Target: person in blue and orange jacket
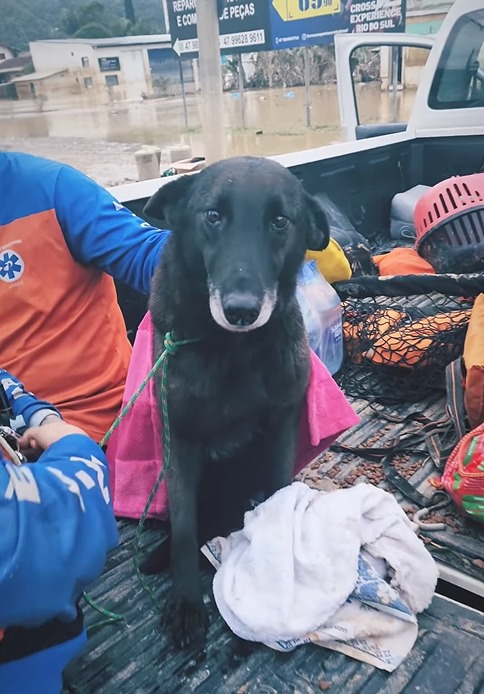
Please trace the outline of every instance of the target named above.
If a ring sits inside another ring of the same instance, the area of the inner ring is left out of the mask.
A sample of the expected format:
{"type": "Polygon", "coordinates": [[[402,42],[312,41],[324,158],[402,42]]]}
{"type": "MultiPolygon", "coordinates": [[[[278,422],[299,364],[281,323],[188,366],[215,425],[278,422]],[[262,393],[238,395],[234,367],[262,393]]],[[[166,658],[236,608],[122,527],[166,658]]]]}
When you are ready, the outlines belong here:
{"type": "Polygon", "coordinates": [[[55,405],[68,421],[83,429],[98,442],[112,423],[120,407],[131,349],[121,311],[118,305],[113,277],[146,294],[168,233],[155,228],[134,215],[103,188],[71,167],[27,154],[0,152],[0,303],[1,309],[0,364],[24,381],[27,388],[55,405]]]}
{"type": "Polygon", "coordinates": [[[5,694],[61,694],[62,674],[67,665],[83,648],[86,638],[79,602],[80,595],[102,572],[107,552],[118,544],[118,536],[110,497],[107,462],[101,448],[81,429],[64,422],[56,409],[25,391],[23,385],[6,371],[0,369],[0,381],[10,407],[9,426],[21,435],[20,447],[42,451],[37,461],[16,466],[0,448],[0,625],[0,693],[5,694]]]}

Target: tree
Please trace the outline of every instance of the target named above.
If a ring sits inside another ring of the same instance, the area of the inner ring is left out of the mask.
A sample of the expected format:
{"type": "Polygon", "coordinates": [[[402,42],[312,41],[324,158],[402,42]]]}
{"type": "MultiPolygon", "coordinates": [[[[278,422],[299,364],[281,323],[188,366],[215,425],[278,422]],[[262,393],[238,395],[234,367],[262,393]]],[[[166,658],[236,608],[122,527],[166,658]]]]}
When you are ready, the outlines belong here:
{"type": "Polygon", "coordinates": [[[128,22],[132,25],[136,25],[136,19],[134,7],[133,2],[133,0],[124,0],[125,17],[128,22]]]}
{"type": "Polygon", "coordinates": [[[68,11],[64,16],[62,26],[67,36],[71,36],[74,38],[103,38],[124,35],[126,28],[126,22],[118,17],[112,12],[106,9],[104,5],[96,0],[79,7],[77,11],[73,10],[68,11]]]}
{"type": "Polygon", "coordinates": [[[161,0],[105,0],[94,2],[87,0],[0,0],[0,42],[14,47],[20,50],[27,50],[30,41],[87,35],[90,39],[105,36],[137,35],[143,33],[162,33],[165,29],[161,0]],[[126,6],[131,4],[133,11],[130,15],[131,8],[126,6]],[[137,12],[133,12],[136,5],[137,12]]]}
{"type": "Polygon", "coordinates": [[[112,32],[103,25],[93,22],[91,22],[82,26],[80,29],[73,34],[72,38],[109,38],[113,36],[112,32]]]}

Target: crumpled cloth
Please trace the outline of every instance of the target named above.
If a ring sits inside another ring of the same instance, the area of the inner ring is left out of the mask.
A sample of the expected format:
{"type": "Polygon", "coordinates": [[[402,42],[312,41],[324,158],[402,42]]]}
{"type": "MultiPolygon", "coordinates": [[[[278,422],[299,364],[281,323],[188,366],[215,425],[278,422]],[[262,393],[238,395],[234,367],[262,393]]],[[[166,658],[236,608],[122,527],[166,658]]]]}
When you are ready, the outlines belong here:
{"type": "Polygon", "coordinates": [[[414,527],[392,495],[370,484],[359,484],[352,488],[328,492],[317,491],[300,482],[294,482],[245,515],[244,528],[225,539],[217,538],[201,549],[218,569],[213,582],[214,596],[221,615],[235,634],[247,640],[262,642],[279,650],[290,650],[303,643],[313,642],[340,651],[391,672],[411,650],[417,636],[417,614],[429,606],[436,586],[438,571],[434,560],[414,531],[414,527]]]}

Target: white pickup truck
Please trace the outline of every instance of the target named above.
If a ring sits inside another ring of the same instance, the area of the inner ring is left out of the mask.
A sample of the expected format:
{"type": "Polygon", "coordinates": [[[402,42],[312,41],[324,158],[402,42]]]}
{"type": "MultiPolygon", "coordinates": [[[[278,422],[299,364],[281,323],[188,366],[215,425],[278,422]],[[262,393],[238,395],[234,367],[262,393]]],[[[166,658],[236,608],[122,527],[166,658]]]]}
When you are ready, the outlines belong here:
{"type": "MultiPolygon", "coordinates": [[[[85,656],[67,677],[71,691],[134,694],[183,692],[239,694],[291,694],[323,691],[371,694],[375,692],[442,694],[484,692],[484,527],[464,521],[427,534],[428,546],[439,563],[441,579],[432,607],[419,618],[420,635],[411,654],[394,673],[388,674],[334,652],[308,645],[288,654],[275,653],[261,645],[242,643],[227,630],[211,601],[212,625],[205,650],[194,652],[174,652],[134,574],[131,559],[134,528],[130,523],[120,523],[122,545],[110,560],[108,569],[93,591],[94,597],[101,597],[104,605],[126,615],[125,627],[107,627],[93,636],[85,656]]],[[[420,184],[433,185],[453,175],[464,175],[484,171],[484,0],[456,0],[436,37],[389,34],[336,36],[336,51],[341,119],[348,142],[275,157],[293,172],[311,193],[325,193],[344,212],[358,232],[364,235],[374,247],[389,236],[391,202],[396,194],[420,184]],[[358,86],[353,83],[352,57],[356,48],[379,46],[429,48],[409,122],[369,125],[359,121],[357,104],[358,86]]],[[[347,445],[385,445],[394,434],[403,431],[406,424],[389,425],[367,401],[354,398],[362,422],[342,439],[347,445]]],[[[310,482],[330,478],[335,486],[348,486],[348,478],[365,479],[366,468],[345,453],[335,452],[311,467],[310,482]]],[[[115,187],[111,192],[131,210],[141,215],[144,204],[165,179],[115,187]]],[[[427,479],[434,470],[432,462],[421,452],[416,452],[409,481],[424,494],[430,494],[427,479]]],[[[119,294],[129,330],[134,334],[146,302],[119,287],[119,294]]],[[[411,407],[433,419],[444,411],[446,399],[436,394],[411,407]]],[[[167,599],[167,580],[157,578],[159,601],[167,599]]],[[[409,407],[403,403],[395,412],[403,419],[409,407]]],[[[372,478],[387,487],[385,474],[372,478]]],[[[405,496],[397,493],[398,500],[406,507],[405,496]]],[[[209,593],[211,577],[206,575],[206,586],[209,593]]]]}

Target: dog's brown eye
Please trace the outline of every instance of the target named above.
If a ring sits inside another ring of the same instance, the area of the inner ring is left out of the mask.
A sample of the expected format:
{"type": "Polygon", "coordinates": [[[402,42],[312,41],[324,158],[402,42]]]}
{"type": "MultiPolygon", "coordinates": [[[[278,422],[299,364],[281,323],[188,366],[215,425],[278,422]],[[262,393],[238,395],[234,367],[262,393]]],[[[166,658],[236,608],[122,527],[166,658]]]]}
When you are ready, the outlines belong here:
{"type": "Polygon", "coordinates": [[[273,228],[279,231],[286,229],[289,223],[289,221],[286,217],[282,216],[278,216],[273,219],[272,224],[273,228]]]}
{"type": "Polygon", "coordinates": [[[213,226],[218,224],[221,220],[220,214],[219,214],[217,210],[213,209],[205,211],[205,218],[208,223],[213,226]]]}

